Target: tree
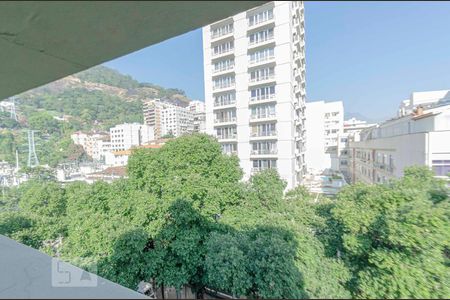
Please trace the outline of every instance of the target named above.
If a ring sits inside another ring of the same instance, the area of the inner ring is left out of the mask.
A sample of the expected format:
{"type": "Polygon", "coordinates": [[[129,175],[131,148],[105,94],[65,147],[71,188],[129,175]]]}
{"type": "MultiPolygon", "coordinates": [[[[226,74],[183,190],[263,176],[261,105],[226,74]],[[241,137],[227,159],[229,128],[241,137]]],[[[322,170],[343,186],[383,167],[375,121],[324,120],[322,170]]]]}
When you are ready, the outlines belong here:
{"type": "Polygon", "coordinates": [[[341,236],[341,246],[342,254],[354,274],[350,287],[354,297],[375,298],[444,298],[449,295],[450,275],[445,259],[446,252],[449,247],[450,235],[450,226],[448,213],[449,199],[445,199],[441,183],[432,177],[432,173],[422,168],[405,169],[405,178],[386,185],[371,186],[359,184],[345,188],[339,195],[332,213],[337,225],[337,234],[341,236]]]}
{"type": "Polygon", "coordinates": [[[203,215],[208,216],[221,212],[228,206],[238,203],[240,199],[241,184],[239,182],[242,176],[242,172],[237,158],[224,155],[221,150],[220,146],[214,138],[204,134],[194,134],[180,137],[174,140],[169,141],[160,149],[140,149],[133,152],[128,163],[128,173],[132,184],[137,188],[151,193],[160,199],[170,201],[181,199],[191,202],[195,208],[200,208],[203,215]]]}

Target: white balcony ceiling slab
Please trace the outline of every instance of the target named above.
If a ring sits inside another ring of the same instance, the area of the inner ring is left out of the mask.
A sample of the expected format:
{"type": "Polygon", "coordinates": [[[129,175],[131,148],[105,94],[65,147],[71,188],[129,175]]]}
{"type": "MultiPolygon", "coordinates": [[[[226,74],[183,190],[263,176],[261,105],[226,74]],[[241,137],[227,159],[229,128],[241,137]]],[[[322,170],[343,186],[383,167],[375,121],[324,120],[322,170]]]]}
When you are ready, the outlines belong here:
{"type": "Polygon", "coordinates": [[[262,4],[268,1],[157,1],[153,2],[137,1],[77,1],[71,2],[59,1],[55,2],[45,1],[6,1],[0,3],[0,100],[42,85],[165,40],[262,4]]]}

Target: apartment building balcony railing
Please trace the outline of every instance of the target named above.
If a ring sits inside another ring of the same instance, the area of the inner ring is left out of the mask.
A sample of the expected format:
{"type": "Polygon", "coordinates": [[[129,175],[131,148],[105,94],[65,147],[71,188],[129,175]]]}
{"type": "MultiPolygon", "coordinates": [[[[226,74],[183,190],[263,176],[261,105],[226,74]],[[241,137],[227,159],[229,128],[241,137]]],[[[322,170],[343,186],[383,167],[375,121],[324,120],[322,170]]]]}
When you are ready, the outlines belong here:
{"type": "Polygon", "coordinates": [[[234,66],[234,62],[233,64],[223,66],[219,68],[214,68],[212,71],[213,74],[215,74],[227,71],[233,70],[235,65],[234,66]]]}
{"type": "Polygon", "coordinates": [[[235,86],[235,82],[230,82],[232,83],[227,83],[213,86],[213,91],[222,90],[232,88],[236,87],[235,86]]]}
{"type": "Polygon", "coordinates": [[[269,55],[271,56],[267,56],[258,58],[251,60],[250,61],[250,65],[256,65],[262,63],[268,62],[274,60],[275,56],[273,55],[269,55]]]}
{"type": "Polygon", "coordinates": [[[236,117],[227,117],[229,118],[214,119],[214,123],[217,124],[223,123],[236,122],[236,117]]]}
{"type": "Polygon", "coordinates": [[[276,118],[276,113],[265,113],[261,114],[253,115],[250,116],[250,120],[253,121],[263,120],[276,118]]]}
{"type": "Polygon", "coordinates": [[[227,101],[216,101],[214,102],[214,106],[215,108],[227,106],[234,105],[236,104],[236,100],[229,100],[227,101]]]}
{"type": "Polygon", "coordinates": [[[248,28],[251,29],[261,26],[269,24],[273,22],[274,22],[274,15],[270,16],[270,17],[255,21],[251,22],[249,20],[248,24],[248,28]]]}
{"type": "Polygon", "coordinates": [[[229,49],[216,52],[212,52],[212,57],[215,58],[219,57],[223,55],[233,53],[234,49],[235,48],[231,48],[229,49]]]}
{"type": "Polygon", "coordinates": [[[275,130],[276,131],[272,131],[266,132],[265,131],[259,132],[253,132],[249,135],[252,137],[273,137],[277,136],[277,131],[275,130]]]}
{"type": "Polygon", "coordinates": [[[230,35],[234,33],[234,29],[225,29],[219,32],[216,32],[211,34],[211,40],[216,40],[220,38],[224,38],[226,36],[230,35]]]}
{"type": "Polygon", "coordinates": [[[275,74],[268,74],[270,75],[263,76],[252,78],[250,78],[250,82],[251,84],[262,83],[262,82],[266,83],[268,81],[274,80],[275,78],[275,74]]]}
{"type": "Polygon", "coordinates": [[[251,155],[276,155],[277,153],[277,149],[260,149],[256,150],[251,150],[251,155]]]}
{"type": "Polygon", "coordinates": [[[267,169],[272,169],[277,171],[278,170],[277,167],[253,167],[251,170],[251,171],[253,174],[267,169]]]}
{"type": "Polygon", "coordinates": [[[237,134],[224,134],[222,135],[216,135],[218,140],[220,141],[221,140],[228,140],[235,139],[237,138],[237,134]]]}
{"type": "Polygon", "coordinates": [[[274,35],[271,35],[261,39],[250,42],[249,43],[249,47],[251,48],[259,45],[264,44],[268,42],[274,41],[274,35]]]}
{"type": "Polygon", "coordinates": [[[267,95],[263,95],[252,97],[250,98],[250,102],[253,103],[257,103],[273,101],[275,100],[275,94],[265,94],[267,95]]]}

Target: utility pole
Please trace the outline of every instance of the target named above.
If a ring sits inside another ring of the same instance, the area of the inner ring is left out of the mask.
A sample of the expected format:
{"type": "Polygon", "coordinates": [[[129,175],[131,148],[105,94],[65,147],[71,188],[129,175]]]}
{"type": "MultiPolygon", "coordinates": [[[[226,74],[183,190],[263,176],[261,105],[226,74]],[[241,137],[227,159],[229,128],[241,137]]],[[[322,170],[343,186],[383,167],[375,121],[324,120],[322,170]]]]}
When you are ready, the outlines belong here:
{"type": "Polygon", "coordinates": [[[13,98],[15,97],[11,98],[10,111],[10,115],[11,119],[16,120],[14,121],[18,121],[17,114],[16,116],[15,103],[15,98],[13,98]]]}
{"type": "Polygon", "coordinates": [[[18,151],[16,148],[16,165],[15,172],[17,173],[19,170],[19,162],[18,151]]]}
{"type": "Polygon", "coordinates": [[[33,130],[28,130],[28,161],[27,166],[30,167],[34,167],[39,165],[39,163],[35,149],[35,145],[34,136],[35,131],[33,130]]]}

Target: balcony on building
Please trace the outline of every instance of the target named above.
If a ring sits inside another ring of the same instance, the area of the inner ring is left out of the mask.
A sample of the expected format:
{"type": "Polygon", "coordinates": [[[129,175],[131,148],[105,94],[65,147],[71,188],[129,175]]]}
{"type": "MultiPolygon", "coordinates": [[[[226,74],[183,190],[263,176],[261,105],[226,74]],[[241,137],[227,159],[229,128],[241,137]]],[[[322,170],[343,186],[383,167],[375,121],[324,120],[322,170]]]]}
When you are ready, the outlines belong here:
{"type": "Polygon", "coordinates": [[[212,76],[216,76],[223,75],[229,73],[234,72],[234,61],[233,63],[216,69],[214,67],[212,71],[212,76]]]}
{"type": "Polygon", "coordinates": [[[217,125],[231,125],[236,123],[236,117],[230,117],[226,118],[222,118],[214,119],[214,124],[217,125]]]}
{"type": "Polygon", "coordinates": [[[262,13],[262,12],[255,14],[252,16],[248,17],[247,23],[248,25],[248,29],[250,30],[271,24],[274,24],[275,20],[273,12],[273,8],[269,9],[264,12],[264,17],[255,19],[254,16],[262,13]]]}
{"type": "Polygon", "coordinates": [[[234,31],[234,27],[232,23],[228,24],[227,24],[217,27],[219,28],[213,29],[211,31],[211,42],[216,42],[216,41],[231,37],[233,36],[234,31]]]}
{"type": "Polygon", "coordinates": [[[259,47],[263,47],[275,43],[274,33],[273,35],[268,36],[263,39],[260,39],[256,41],[250,42],[249,41],[248,49],[251,50],[259,47]]]}
{"type": "Polygon", "coordinates": [[[235,87],[235,82],[231,82],[223,84],[213,86],[213,92],[216,93],[222,92],[230,90],[233,90],[235,87]]]}
{"type": "Polygon", "coordinates": [[[234,134],[228,134],[216,135],[217,138],[219,142],[231,142],[236,141],[237,137],[237,134],[233,133],[234,134]]]}
{"type": "Polygon", "coordinates": [[[263,85],[275,82],[275,73],[264,76],[261,76],[249,79],[249,86],[252,86],[263,85]]]}
{"type": "Polygon", "coordinates": [[[274,64],[275,62],[275,55],[271,55],[267,56],[259,58],[252,60],[249,61],[249,68],[252,68],[261,66],[267,64],[274,64]]]}
{"type": "Polygon", "coordinates": [[[265,94],[267,95],[262,95],[254,97],[250,97],[250,100],[249,105],[252,105],[274,102],[276,101],[276,97],[275,94],[265,94]]]}
{"type": "Polygon", "coordinates": [[[268,167],[252,167],[251,172],[253,174],[255,174],[259,172],[267,169],[271,169],[277,171],[278,171],[277,167],[273,166],[274,167],[270,166],[266,166],[268,167]]]}
{"type": "Polygon", "coordinates": [[[273,139],[277,139],[277,131],[275,130],[273,131],[269,131],[255,132],[251,132],[250,136],[250,140],[260,140],[273,139]]]}
{"type": "Polygon", "coordinates": [[[234,108],[236,104],[236,100],[234,98],[233,100],[215,101],[214,102],[214,108],[212,109],[216,110],[230,108],[234,108]]]}
{"type": "Polygon", "coordinates": [[[263,158],[268,157],[272,157],[277,155],[277,149],[260,149],[256,150],[251,150],[250,154],[252,158],[253,157],[263,158]]]}
{"type": "Polygon", "coordinates": [[[229,49],[219,51],[217,52],[212,51],[211,56],[213,60],[220,58],[222,58],[230,55],[234,55],[234,47],[229,49]]]}
{"type": "Polygon", "coordinates": [[[250,123],[266,122],[271,121],[276,121],[276,113],[274,112],[270,112],[272,113],[265,113],[255,114],[250,116],[250,123]]]}

